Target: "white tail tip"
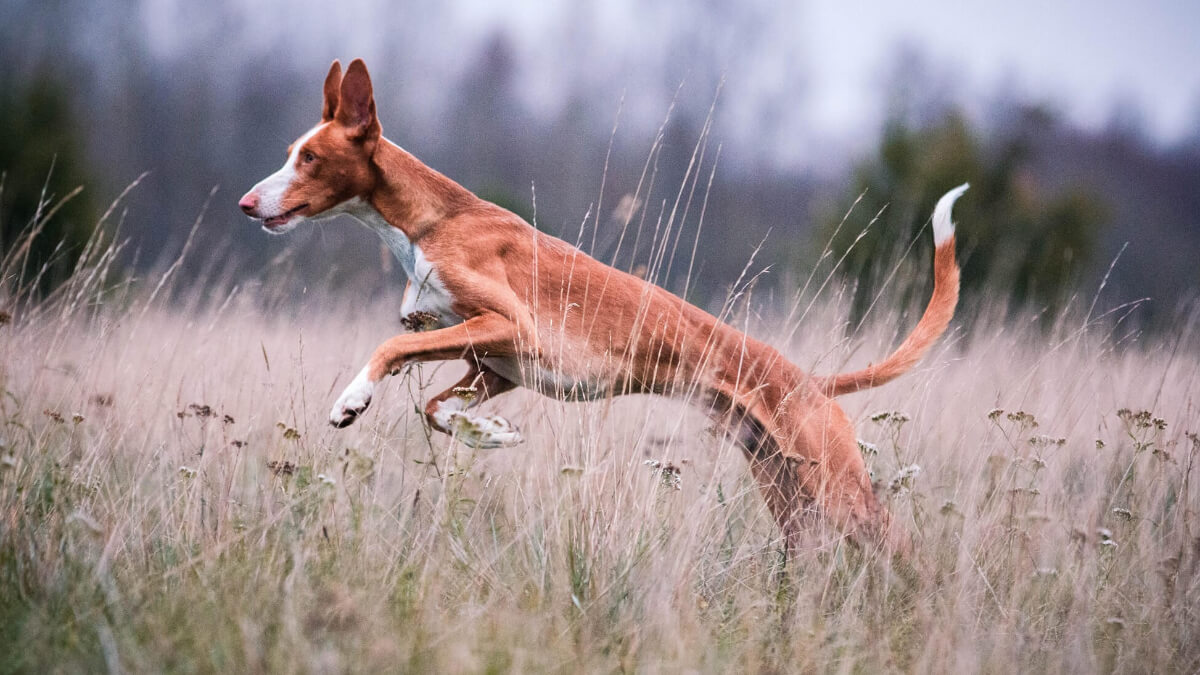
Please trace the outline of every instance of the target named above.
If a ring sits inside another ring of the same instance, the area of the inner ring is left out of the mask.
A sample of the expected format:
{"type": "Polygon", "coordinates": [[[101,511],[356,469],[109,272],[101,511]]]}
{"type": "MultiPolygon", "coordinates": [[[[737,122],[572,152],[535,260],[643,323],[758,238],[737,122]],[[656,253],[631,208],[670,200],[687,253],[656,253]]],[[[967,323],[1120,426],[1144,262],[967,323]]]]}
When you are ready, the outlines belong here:
{"type": "Polygon", "coordinates": [[[944,194],[937,203],[932,217],[935,245],[939,246],[954,235],[954,224],[951,219],[952,209],[955,202],[969,187],[969,183],[965,183],[944,194]]]}

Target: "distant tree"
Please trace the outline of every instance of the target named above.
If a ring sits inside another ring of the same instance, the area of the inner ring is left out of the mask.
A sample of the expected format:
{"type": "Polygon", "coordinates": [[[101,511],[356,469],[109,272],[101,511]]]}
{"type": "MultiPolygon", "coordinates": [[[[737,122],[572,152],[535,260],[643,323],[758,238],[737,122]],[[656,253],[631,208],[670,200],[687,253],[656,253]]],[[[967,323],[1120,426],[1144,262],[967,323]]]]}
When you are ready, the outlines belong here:
{"type": "Polygon", "coordinates": [[[50,77],[34,78],[27,86],[0,86],[0,170],[3,174],[3,188],[0,197],[0,257],[7,256],[35,226],[41,228],[28,249],[22,274],[27,281],[44,270],[38,288],[45,291],[69,275],[95,225],[97,215],[85,191],[66,200],[52,218],[45,219],[46,211],[89,182],[83,156],[83,145],[73,121],[66,92],[50,77]],[[35,222],[40,212],[43,222],[35,222]]]}
{"type": "Polygon", "coordinates": [[[832,260],[846,259],[836,272],[855,283],[852,316],[857,325],[896,268],[898,279],[921,279],[920,283],[897,286],[910,302],[928,293],[931,247],[924,241],[909,249],[909,245],[928,223],[935,201],[947,190],[965,181],[972,187],[955,208],[958,248],[962,270],[962,313],[968,317],[981,307],[981,301],[1007,301],[1012,308],[1027,306],[1048,309],[1051,317],[1067,298],[1072,285],[1093,254],[1106,210],[1096,196],[1074,186],[1050,193],[1039,184],[1029,166],[1031,136],[1036,129],[1052,121],[1044,111],[1029,107],[1001,138],[983,139],[961,112],[950,108],[940,118],[918,126],[897,117],[886,124],[877,152],[854,169],[851,189],[838,204],[849,205],[862,194],[862,199],[844,225],[841,213],[831,216],[818,232],[819,246],[832,239],[832,260]],[[856,242],[866,223],[879,213],[879,220],[856,242]]]}
{"type": "Polygon", "coordinates": [[[459,179],[469,187],[497,194],[505,191],[505,185],[520,173],[521,169],[510,150],[515,138],[522,136],[525,115],[516,94],[516,58],[510,38],[502,32],[495,32],[486,42],[457,89],[455,105],[445,130],[459,152],[470,152],[470,166],[459,179]]]}

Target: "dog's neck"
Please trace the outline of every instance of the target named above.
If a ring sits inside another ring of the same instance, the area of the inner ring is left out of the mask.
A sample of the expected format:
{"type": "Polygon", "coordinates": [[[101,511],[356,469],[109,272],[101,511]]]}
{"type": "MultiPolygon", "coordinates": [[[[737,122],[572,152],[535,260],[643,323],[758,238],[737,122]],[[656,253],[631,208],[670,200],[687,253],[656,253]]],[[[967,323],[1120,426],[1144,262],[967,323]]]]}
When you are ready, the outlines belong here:
{"type": "Polygon", "coordinates": [[[398,229],[412,242],[418,242],[438,223],[455,215],[479,200],[476,196],[449,178],[429,167],[412,155],[387,139],[381,137],[373,159],[377,173],[375,189],[364,200],[389,224],[398,229]]]}

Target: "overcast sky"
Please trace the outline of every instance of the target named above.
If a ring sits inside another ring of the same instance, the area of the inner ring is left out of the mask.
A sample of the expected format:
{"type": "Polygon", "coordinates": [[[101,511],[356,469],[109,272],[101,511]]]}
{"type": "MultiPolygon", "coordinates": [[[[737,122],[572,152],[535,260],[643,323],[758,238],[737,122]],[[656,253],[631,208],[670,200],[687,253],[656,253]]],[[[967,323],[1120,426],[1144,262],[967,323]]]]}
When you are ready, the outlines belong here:
{"type": "MultiPolygon", "coordinates": [[[[843,140],[875,129],[882,110],[883,77],[899,46],[906,45],[927,56],[930,64],[963,99],[979,101],[1002,87],[1054,105],[1082,125],[1094,127],[1109,121],[1119,99],[1135,104],[1154,139],[1167,142],[1196,135],[1200,115],[1200,0],[987,0],[906,0],[902,2],[855,0],[696,0],[692,2],[541,0],[461,0],[445,5],[432,0],[343,0],[335,13],[319,0],[290,3],[282,16],[279,2],[247,0],[240,39],[244,43],[283,41],[308,60],[378,54],[388,42],[407,41],[424,62],[403,64],[442,81],[462,67],[481,40],[501,27],[511,36],[528,76],[522,80],[530,98],[550,106],[561,94],[564,78],[603,76],[606,84],[626,92],[635,107],[639,94],[664,84],[642,80],[649,72],[685,79],[696,57],[686,52],[691,45],[725,69],[728,95],[722,105],[738,127],[762,112],[752,108],[781,87],[804,87],[804,110],[794,111],[806,133],[843,140]],[[396,24],[413,28],[410,34],[362,27],[396,24]]],[[[152,42],[166,52],[189,40],[230,39],[228,24],[213,36],[197,28],[205,10],[185,0],[155,0],[146,6],[152,42]]]]}
{"type": "Polygon", "coordinates": [[[985,91],[1005,81],[1034,96],[1050,100],[1085,126],[1107,122],[1119,97],[1128,97],[1138,104],[1155,138],[1168,141],[1195,134],[1200,120],[1200,0],[1154,0],[1142,3],[1107,0],[1004,0],[1000,2],[909,0],[902,2],[867,2],[863,0],[818,0],[805,4],[813,53],[812,112],[820,123],[836,127],[855,124],[863,115],[859,101],[876,87],[889,48],[902,40],[917,46],[942,66],[953,65],[970,88],[985,91]]]}
{"type": "Polygon", "coordinates": [[[640,104],[645,118],[661,118],[661,100],[638,101],[640,93],[659,90],[642,79],[648,71],[686,80],[696,56],[686,53],[691,43],[722,65],[727,79],[721,107],[721,137],[734,147],[762,145],[764,105],[779,125],[765,142],[784,158],[805,163],[843,151],[862,151],[870,147],[885,110],[885,79],[901,46],[921,54],[933,76],[955,100],[978,112],[999,91],[1050,105],[1078,124],[1096,130],[1117,113],[1139,116],[1151,138],[1168,144],[1200,133],[1200,0],[1162,0],[1155,2],[1119,2],[1114,0],[882,1],[850,0],[739,1],[697,0],[707,10],[687,12],[688,3],[649,3],[642,0],[546,3],[541,0],[462,0],[453,6],[458,25],[480,37],[501,26],[513,37],[528,77],[520,78],[530,100],[552,107],[561,95],[563,80],[592,70],[606,74],[605,84],[624,92],[626,111],[636,120],[640,104]],[[588,37],[577,41],[578,53],[561,53],[563,32],[588,37]],[[803,91],[798,99],[788,89],[803,91]]]}

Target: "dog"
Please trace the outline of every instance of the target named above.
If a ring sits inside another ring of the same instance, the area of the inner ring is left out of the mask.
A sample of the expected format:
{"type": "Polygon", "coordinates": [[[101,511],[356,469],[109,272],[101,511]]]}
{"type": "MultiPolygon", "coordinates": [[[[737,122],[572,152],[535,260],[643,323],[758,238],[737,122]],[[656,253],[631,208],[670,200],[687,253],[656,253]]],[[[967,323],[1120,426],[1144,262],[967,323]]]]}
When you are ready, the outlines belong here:
{"type": "Polygon", "coordinates": [[[588,400],[628,393],[686,394],[733,433],[789,548],[797,545],[808,514],[821,514],[855,544],[878,543],[895,552],[909,548],[907,537],[875,495],[851,422],[833,397],[890,382],[913,367],[945,330],[955,311],[960,284],[951,211],[965,184],[945,194],[934,208],[934,291],[913,333],[886,359],[856,372],[827,376],[806,374],[773,349],[659,287],[596,260],[562,240],[539,232],[514,213],[481,199],[382,136],[369,73],[362,59],[355,59],[344,72],[335,59],[324,82],[322,120],[290,146],[286,163],[240,198],[239,207],[271,234],[282,234],[304,222],[346,213],[376,232],[399,261],[408,279],[400,311],[409,330],[380,344],[334,404],[329,423],[341,429],[367,411],[379,382],[411,363],[464,359],[469,370],[459,383],[429,400],[424,412],[430,426],[477,448],[503,447],[521,441],[519,430],[501,417],[472,415],[473,407],[521,385],[561,399],[588,400]]]}

